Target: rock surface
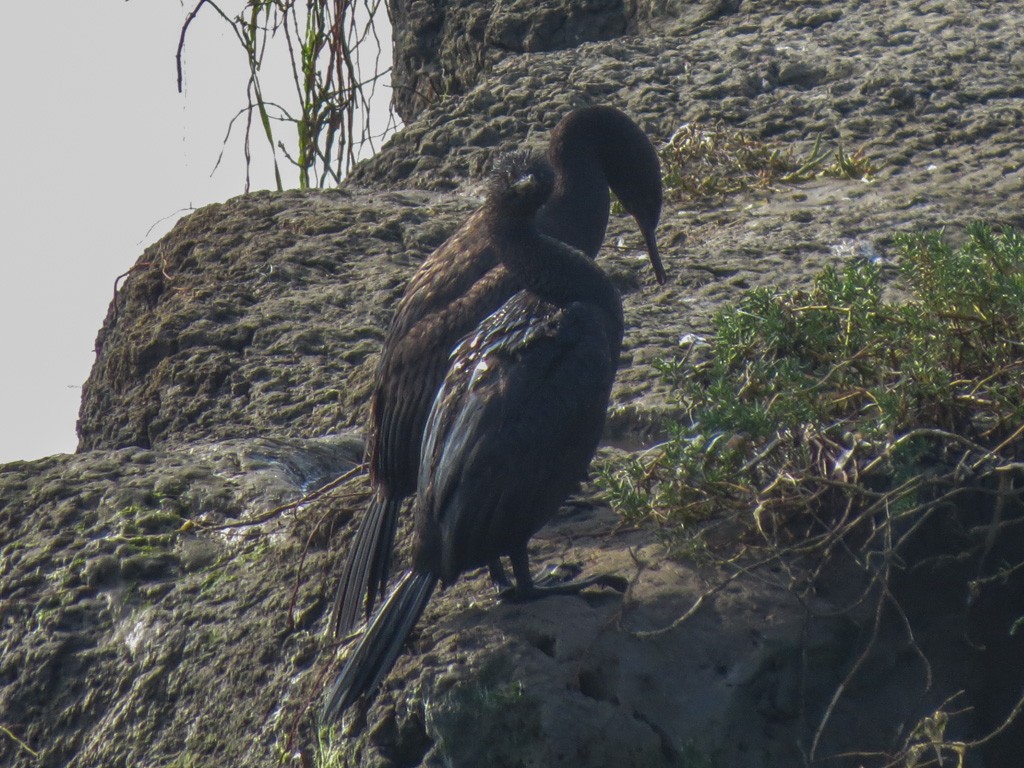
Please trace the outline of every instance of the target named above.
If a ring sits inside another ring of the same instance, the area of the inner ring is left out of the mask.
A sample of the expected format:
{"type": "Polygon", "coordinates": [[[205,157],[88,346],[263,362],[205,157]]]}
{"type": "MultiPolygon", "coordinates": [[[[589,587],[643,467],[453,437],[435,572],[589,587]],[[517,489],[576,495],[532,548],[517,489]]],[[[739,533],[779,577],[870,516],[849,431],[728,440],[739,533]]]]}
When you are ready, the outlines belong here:
{"type": "MultiPolygon", "coordinates": [[[[622,107],[661,142],[686,121],[723,122],[807,154],[818,134],[851,150],[864,146],[881,168],[871,183],[832,179],[735,196],[714,207],[674,198],[667,203],[659,236],[671,281],[658,288],[643,266],[642,242],[628,217],[614,215],[601,261],[625,294],[628,329],[607,442],[630,450],[650,444],[672,404],[652,365],[687,333],[706,333],[714,310],[754,285],[805,285],[823,265],[860,255],[887,260],[894,231],[945,226],[952,234],[974,219],[1023,227],[1024,16],[1007,3],[952,0],[742,3],[665,1],[635,4],[572,2],[570,12],[514,2],[481,27],[478,3],[451,4],[434,42],[423,44],[437,6],[411,2],[397,33],[400,76],[434,82],[446,97],[408,106],[419,117],[336,191],[250,195],[195,212],[143,255],[120,289],[97,340],[97,360],[82,397],[79,453],[0,467],[0,765],[107,766],[304,765],[317,741],[310,714],[334,661],[322,637],[334,568],[366,493],[358,476],[317,501],[267,515],[358,463],[370,381],[390,311],[416,264],[476,206],[475,185],[497,153],[525,144],[542,146],[548,129],[575,105],[602,102],[622,107]],[[448,66],[456,87],[430,78],[448,66]]],[[[597,499],[586,496],[537,538],[534,562],[579,561],[588,572],[611,569],[636,576],[629,595],[553,599],[526,606],[495,605],[482,576],[465,580],[434,600],[411,646],[375,701],[347,724],[348,737],[335,739],[340,764],[372,766],[687,766],[884,765],[915,725],[960,689],[982,704],[974,650],[966,641],[964,595],[935,593],[907,579],[932,684],[896,620],[879,628],[880,645],[825,718],[824,712],[871,631],[871,617],[847,610],[858,585],[836,577],[809,604],[795,600],[788,573],[740,572],[668,557],[655,531],[625,527],[597,499]]],[[[965,765],[1005,768],[1009,749],[972,750],[965,765]]],[[[985,727],[967,715],[950,722],[947,738],[974,739],[985,727]]]]}
{"type": "Polygon", "coordinates": [[[481,75],[509,55],[568,49],[586,41],[608,40],[620,36],[626,31],[630,18],[623,0],[514,0],[497,4],[481,3],[474,0],[457,0],[453,2],[413,0],[390,0],[388,7],[393,23],[394,54],[393,79],[395,109],[405,122],[413,121],[425,106],[435,103],[443,97],[461,94],[477,83],[481,75]]]}

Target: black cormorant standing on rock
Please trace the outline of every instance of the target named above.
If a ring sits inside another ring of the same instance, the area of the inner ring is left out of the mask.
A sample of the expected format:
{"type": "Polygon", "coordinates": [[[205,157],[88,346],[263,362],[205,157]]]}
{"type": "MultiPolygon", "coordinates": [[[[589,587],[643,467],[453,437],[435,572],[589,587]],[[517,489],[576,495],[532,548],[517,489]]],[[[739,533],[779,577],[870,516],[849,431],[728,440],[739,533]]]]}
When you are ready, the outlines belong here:
{"type": "MultiPolygon", "coordinates": [[[[347,633],[358,623],[361,605],[369,616],[377,596],[386,590],[398,513],[404,499],[416,490],[423,430],[437,390],[449,368],[449,354],[456,343],[523,286],[500,261],[481,219],[491,214],[480,209],[423,263],[408,285],[386,337],[375,379],[366,452],[373,495],[352,543],[339,580],[333,623],[335,635],[347,633]]],[[[603,241],[610,208],[609,186],[640,226],[658,282],[665,282],[655,238],[663,198],[658,155],[643,131],[621,111],[602,105],[574,110],[555,127],[549,143],[548,160],[555,174],[552,194],[535,217],[541,232],[595,257],[603,241]]]]}
{"type": "Polygon", "coordinates": [[[542,589],[532,584],[527,553],[529,538],[548,521],[586,472],[601,435],[623,335],[622,303],[614,284],[592,260],[579,251],[537,231],[537,210],[551,192],[554,176],[545,162],[511,164],[498,178],[476,221],[479,231],[488,233],[492,253],[525,287],[464,338],[451,354],[451,364],[429,412],[423,440],[414,508],[416,528],[412,568],[403,576],[374,617],[333,685],[322,713],[325,722],[335,718],[363,694],[372,691],[389,671],[427,603],[438,580],[447,587],[468,569],[490,565],[492,574],[502,580],[500,556],[511,558],[517,597],[573,592],[598,580],[542,589]]]}

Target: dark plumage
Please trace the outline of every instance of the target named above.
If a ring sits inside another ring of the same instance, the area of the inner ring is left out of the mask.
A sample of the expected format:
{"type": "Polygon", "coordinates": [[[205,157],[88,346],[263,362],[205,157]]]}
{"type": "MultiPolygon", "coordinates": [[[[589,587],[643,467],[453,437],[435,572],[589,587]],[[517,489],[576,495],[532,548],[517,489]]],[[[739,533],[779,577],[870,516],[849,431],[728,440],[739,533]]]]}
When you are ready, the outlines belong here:
{"type": "MultiPolygon", "coordinates": [[[[334,626],[336,635],[350,631],[358,621],[362,604],[369,616],[377,595],[386,589],[398,513],[403,500],[416,489],[423,429],[435,395],[449,367],[448,355],[453,346],[522,287],[517,278],[500,262],[484,220],[489,214],[482,208],[423,263],[407,287],[388,332],[376,375],[368,434],[367,457],[373,494],[342,570],[335,603],[334,626]]],[[[536,217],[539,230],[594,257],[601,246],[608,220],[611,188],[640,225],[659,283],[665,281],[654,237],[662,201],[659,161],[655,150],[641,130],[624,113],[604,105],[576,110],[559,123],[551,135],[548,156],[555,175],[552,194],[536,217]]]]}
{"type": "Polygon", "coordinates": [[[553,178],[546,164],[534,164],[503,176],[478,215],[479,230],[488,234],[492,252],[525,287],[484,321],[453,350],[450,367],[431,408],[424,435],[414,510],[416,524],[413,563],[373,619],[331,689],[322,716],[330,721],[363,694],[373,690],[391,667],[439,581],[446,586],[468,569],[489,565],[493,574],[500,574],[500,556],[511,557],[518,597],[529,597],[537,593],[578,591],[587,582],[542,590],[532,585],[527,554],[528,539],[553,515],[584,474],[599,441],[622,342],[623,324],[621,300],[609,278],[584,254],[538,231],[534,214],[550,192],[553,178]]]}

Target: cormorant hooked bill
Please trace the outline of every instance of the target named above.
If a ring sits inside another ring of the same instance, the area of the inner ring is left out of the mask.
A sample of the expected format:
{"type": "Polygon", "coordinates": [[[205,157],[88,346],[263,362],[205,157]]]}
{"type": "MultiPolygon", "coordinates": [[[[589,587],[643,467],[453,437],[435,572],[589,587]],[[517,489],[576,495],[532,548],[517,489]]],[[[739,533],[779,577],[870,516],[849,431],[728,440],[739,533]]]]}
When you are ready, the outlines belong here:
{"type": "MultiPolygon", "coordinates": [[[[347,634],[358,622],[361,604],[369,617],[377,596],[386,590],[398,514],[404,498],[414,493],[420,461],[421,441],[429,410],[449,365],[448,355],[456,343],[523,286],[499,260],[483,220],[488,214],[481,209],[421,265],[407,287],[385,339],[372,394],[367,456],[373,496],[354,538],[340,576],[335,603],[333,624],[335,635],[347,634]]],[[[539,231],[595,257],[603,241],[610,208],[609,186],[639,225],[659,284],[665,281],[655,237],[662,201],[660,166],[656,150],[641,129],[621,111],[604,105],[574,110],[556,126],[549,141],[548,160],[554,172],[553,192],[535,217],[539,231]]]]}
{"type": "Polygon", "coordinates": [[[614,584],[599,580],[543,589],[532,584],[527,553],[529,538],[547,522],[584,475],[601,436],[623,336],[622,302],[611,280],[583,253],[537,231],[536,211],[551,192],[554,176],[545,162],[512,165],[498,179],[477,219],[477,227],[489,237],[492,252],[525,287],[486,319],[453,350],[450,367],[431,408],[424,433],[414,511],[416,524],[413,563],[373,618],[332,687],[322,713],[325,722],[335,718],[363,694],[372,691],[392,667],[404,643],[422,613],[438,581],[447,586],[466,570],[487,565],[501,576],[500,556],[511,558],[517,596],[574,592],[591,583],[614,584]]]}

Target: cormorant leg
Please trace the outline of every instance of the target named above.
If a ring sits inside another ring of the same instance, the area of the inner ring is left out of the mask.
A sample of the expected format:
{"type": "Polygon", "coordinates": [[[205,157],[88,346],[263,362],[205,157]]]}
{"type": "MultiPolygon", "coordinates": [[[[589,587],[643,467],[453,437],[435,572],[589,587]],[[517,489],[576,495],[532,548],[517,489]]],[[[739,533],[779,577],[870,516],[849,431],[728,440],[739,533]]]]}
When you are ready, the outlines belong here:
{"type": "Polygon", "coordinates": [[[492,584],[499,594],[513,589],[513,583],[509,580],[499,557],[494,559],[489,565],[489,571],[492,584]]]}
{"type": "MultiPolygon", "coordinates": [[[[502,598],[517,601],[525,601],[553,595],[574,595],[591,586],[607,587],[619,592],[625,592],[629,582],[626,578],[613,574],[601,574],[579,581],[540,586],[535,583],[530,571],[528,555],[525,546],[521,551],[511,554],[510,558],[516,583],[514,588],[501,593],[502,598]]],[[[552,581],[550,573],[542,581],[552,581]]]]}

